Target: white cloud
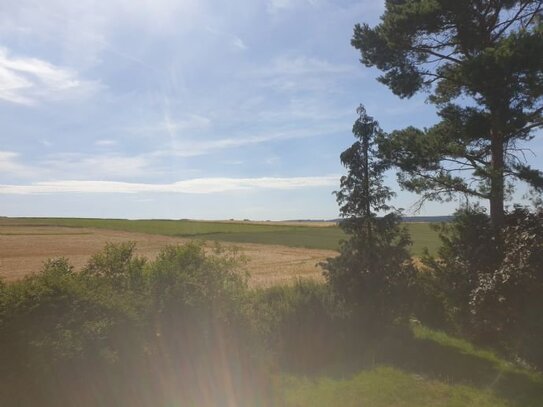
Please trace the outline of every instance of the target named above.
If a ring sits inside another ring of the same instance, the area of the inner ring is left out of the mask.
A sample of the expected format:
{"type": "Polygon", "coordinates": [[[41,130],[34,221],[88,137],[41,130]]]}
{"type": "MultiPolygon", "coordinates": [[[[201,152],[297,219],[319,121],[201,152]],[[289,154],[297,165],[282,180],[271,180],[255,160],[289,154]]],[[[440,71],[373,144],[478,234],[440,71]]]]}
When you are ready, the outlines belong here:
{"type": "Polygon", "coordinates": [[[7,174],[12,175],[18,177],[30,177],[35,175],[39,172],[32,168],[24,165],[19,162],[20,155],[16,152],[4,151],[0,151],[0,173],[3,175],[7,174]]]}
{"type": "Polygon", "coordinates": [[[49,44],[62,55],[63,60],[69,61],[70,66],[85,68],[94,66],[101,62],[103,52],[112,45],[107,41],[113,32],[122,28],[136,28],[139,33],[152,33],[158,35],[170,34],[175,31],[188,30],[199,22],[197,16],[204,15],[201,2],[197,0],[111,0],[104,1],[88,0],[71,1],[67,0],[18,0],[0,2],[0,35],[16,35],[19,39],[28,38],[49,44]]]}
{"type": "Polygon", "coordinates": [[[100,85],[96,82],[83,80],[78,77],[77,73],[67,68],[59,67],[41,59],[14,57],[10,55],[8,50],[0,47],[0,98],[8,102],[27,105],[33,105],[43,101],[53,101],[85,96],[96,91],[100,85]]]}
{"type": "Polygon", "coordinates": [[[156,133],[167,132],[165,133],[171,134],[177,132],[189,131],[205,129],[211,126],[211,119],[200,115],[192,114],[187,116],[182,119],[177,120],[171,118],[169,114],[165,114],[163,120],[155,124],[141,126],[130,128],[128,130],[135,133],[151,133],[152,137],[156,133]]]}
{"type": "Polygon", "coordinates": [[[116,145],[117,143],[117,141],[116,140],[106,139],[100,139],[102,140],[97,140],[95,143],[95,145],[103,147],[107,147],[116,145]]]}
{"type": "Polygon", "coordinates": [[[270,66],[258,71],[258,74],[265,76],[282,76],[287,75],[296,76],[318,74],[342,74],[351,72],[355,69],[352,65],[337,64],[331,63],[325,60],[303,56],[279,56],[272,61],[270,66]]]}
{"type": "Polygon", "coordinates": [[[244,50],[248,49],[245,43],[240,37],[236,35],[216,28],[208,25],[205,28],[206,31],[212,34],[218,38],[222,39],[226,38],[230,45],[237,49],[244,50]]]}
{"type": "Polygon", "coordinates": [[[140,155],[133,156],[116,154],[93,155],[74,153],[60,153],[47,155],[44,159],[35,162],[31,165],[24,164],[19,153],[7,151],[0,151],[0,175],[15,177],[50,179],[63,177],[67,174],[74,178],[81,179],[110,179],[142,177],[155,175],[159,172],[156,167],[151,168],[151,157],[140,155]]]}
{"type": "Polygon", "coordinates": [[[271,177],[253,178],[201,178],[186,180],[168,184],[156,184],[101,181],[71,181],[38,182],[30,185],[0,185],[0,194],[23,194],[82,193],[144,193],[148,192],[163,193],[207,194],[243,190],[265,189],[286,190],[302,188],[338,186],[339,176],[332,176],[276,178],[271,177]]]}
{"type": "Polygon", "coordinates": [[[292,9],[305,6],[316,6],[324,2],[320,0],[268,0],[267,5],[267,11],[271,14],[276,14],[280,12],[285,10],[292,9]]]}
{"type": "Polygon", "coordinates": [[[232,44],[233,46],[242,50],[246,50],[248,48],[241,38],[234,36],[234,38],[232,40],[232,44]]]}
{"type": "Polygon", "coordinates": [[[317,129],[295,129],[276,131],[250,136],[245,136],[233,137],[211,140],[205,140],[173,139],[170,148],[163,150],[158,150],[152,153],[153,156],[168,156],[187,157],[203,155],[213,153],[222,150],[271,142],[314,137],[345,131],[345,126],[336,124],[332,125],[322,125],[317,129]]]}
{"type": "Polygon", "coordinates": [[[329,92],[334,91],[337,80],[356,71],[354,65],[332,63],[326,60],[304,56],[292,56],[284,55],[275,58],[264,68],[253,69],[249,74],[257,78],[257,84],[263,87],[283,91],[312,91],[329,92]]]}
{"type": "Polygon", "coordinates": [[[88,155],[75,153],[53,154],[45,160],[39,163],[49,174],[57,176],[65,174],[69,174],[80,179],[99,178],[103,179],[124,178],[130,178],[153,175],[157,173],[156,168],[151,168],[149,158],[140,155],[132,156],[115,154],[97,155],[88,155]]]}

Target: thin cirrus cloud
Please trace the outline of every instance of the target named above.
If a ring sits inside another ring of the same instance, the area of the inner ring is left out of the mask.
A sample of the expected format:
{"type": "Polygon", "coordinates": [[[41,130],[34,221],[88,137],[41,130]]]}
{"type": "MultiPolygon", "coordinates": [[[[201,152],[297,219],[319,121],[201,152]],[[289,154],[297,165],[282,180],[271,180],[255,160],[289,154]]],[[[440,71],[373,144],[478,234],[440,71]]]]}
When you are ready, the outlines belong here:
{"type": "Polygon", "coordinates": [[[253,70],[247,74],[254,76],[257,80],[256,84],[261,87],[272,89],[276,91],[292,94],[299,92],[328,93],[335,91],[335,87],[331,85],[339,79],[352,75],[355,71],[351,65],[336,63],[332,63],[325,59],[310,57],[302,55],[282,55],[273,59],[267,67],[253,70]]]}
{"type": "Polygon", "coordinates": [[[100,87],[99,82],[82,80],[75,71],[62,67],[57,66],[41,59],[12,56],[6,48],[0,48],[0,99],[12,103],[24,105],[34,105],[44,101],[52,101],[84,96],[94,92],[100,87]]]}
{"type": "Polygon", "coordinates": [[[47,171],[57,178],[61,178],[57,175],[64,174],[70,174],[70,177],[82,179],[102,178],[100,179],[130,178],[146,176],[157,173],[158,169],[150,167],[150,161],[148,157],[140,155],[102,154],[96,155],[68,153],[66,154],[57,154],[49,155],[47,159],[38,163],[43,167],[43,172],[47,171]]]}
{"type": "Polygon", "coordinates": [[[343,125],[322,125],[320,129],[292,129],[248,136],[244,136],[202,141],[196,140],[173,140],[172,144],[169,149],[155,151],[150,154],[152,156],[165,156],[188,157],[210,154],[221,150],[237,148],[265,143],[289,140],[317,137],[337,133],[345,130],[343,125]]]}
{"type": "Polygon", "coordinates": [[[339,74],[352,72],[354,68],[350,65],[337,64],[321,59],[313,58],[305,56],[299,56],[291,57],[284,55],[274,59],[270,67],[262,70],[259,72],[264,76],[291,75],[339,74]]]}
{"type": "Polygon", "coordinates": [[[248,48],[244,41],[239,37],[237,35],[219,30],[211,26],[205,26],[205,30],[216,37],[227,38],[230,45],[240,50],[247,50],[248,48]]]}
{"type": "Polygon", "coordinates": [[[298,7],[301,7],[305,5],[316,6],[321,2],[318,0],[269,0],[267,4],[267,9],[268,13],[272,14],[276,14],[286,10],[298,7]]]}
{"type": "Polygon", "coordinates": [[[105,181],[74,181],[70,180],[64,181],[40,182],[27,185],[0,185],[0,194],[11,194],[22,195],[68,193],[144,193],[148,192],[161,193],[208,194],[244,190],[266,189],[277,190],[287,190],[303,188],[325,187],[336,186],[340,177],[336,175],[324,176],[277,178],[272,177],[252,178],[200,178],[185,180],[173,183],[163,184],[136,183],[105,181]]]}
{"type": "Polygon", "coordinates": [[[174,134],[178,132],[182,132],[199,130],[203,130],[211,126],[211,120],[207,117],[195,114],[189,115],[183,119],[175,120],[171,118],[169,114],[165,114],[163,120],[155,124],[129,127],[124,130],[130,133],[137,134],[149,135],[149,137],[155,137],[157,133],[161,133],[174,134]]]}

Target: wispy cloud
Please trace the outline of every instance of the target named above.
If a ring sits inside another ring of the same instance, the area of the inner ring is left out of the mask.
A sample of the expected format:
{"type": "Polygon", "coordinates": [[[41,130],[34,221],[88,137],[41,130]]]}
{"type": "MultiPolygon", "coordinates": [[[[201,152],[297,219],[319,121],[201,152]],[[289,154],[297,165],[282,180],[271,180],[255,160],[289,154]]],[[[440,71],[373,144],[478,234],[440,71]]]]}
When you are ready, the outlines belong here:
{"type": "Polygon", "coordinates": [[[168,112],[166,113],[161,121],[153,124],[146,124],[135,127],[131,127],[127,129],[130,132],[141,134],[148,134],[154,137],[158,133],[166,133],[170,135],[173,133],[205,129],[209,127],[212,123],[209,118],[195,114],[188,115],[181,119],[173,119],[168,112]]]}
{"type": "Polygon", "coordinates": [[[269,65],[263,68],[258,68],[249,73],[257,79],[257,84],[262,87],[269,88],[280,91],[292,92],[301,91],[323,91],[330,92],[336,89],[335,82],[342,78],[352,74],[355,70],[352,65],[333,63],[323,59],[297,55],[296,56],[286,55],[282,55],[272,60],[269,65]]]}
{"type": "Polygon", "coordinates": [[[248,136],[231,137],[212,140],[192,140],[186,139],[174,140],[169,149],[159,150],[149,154],[152,156],[166,156],[189,157],[210,154],[222,150],[279,141],[316,137],[343,131],[345,126],[334,124],[332,125],[323,125],[318,129],[294,129],[273,131],[265,133],[248,136]]]}
{"type": "Polygon", "coordinates": [[[66,58],[78,66],[86,68],[98,65],[102,62],[102,53],[108,45],[108,40],[112,33],[122,28],[138,27],[140,34],[165,35],[178,31],[188,30],[196,24],[203,12],[202,2],[198,0],[140,0],[136,1],[124,0],[111,0],[105,1],[85,0],[72,1],[60,0],[18,0],[3,2],[0,6],[0,34],[16,34],[21,38],[30,38],[39,37],[39,42],[44,42],[63,53],[66,58]]]}
{"type": "Polygon", "coordinates": [[[276,14],[282,11],[302,6],[308,6],[306,5],[314,6],[318,5],[323,2],[319,0],[268,0],[267,5],[267,11],[271,14],[276,14]]]}
{"type": "Polygon", "coordinates": [[[303,188],[336,186],[340,176],[334,175],[332,176],[275,178],[270,177],[254,178],[200,178],[187,180],[166,184],[133,183],[105,181],[66,181],[40,182],[29,185],[0,185],[0,194],[43,194],[66,193],[145,193],[150,192],[165,193],[207,194],[243,190],[263,189],[286,190],[303,188]]]}
{"type": "Polygon", "coordinates": [[[242,50],[246,50],[248,48],[247,46],[242,39],[236,36],[235,35],[233,39],[232,37],[232,45],[237,48],[242,50]]]}
{"type": "Polygon", "coordinates": [[[101,154],[93,155],[74,153],[58,153],[60,154],[51,155],[39,163],[51,175],[71,174],[71,176],[76,176],[80,179],[98,178],[103,179],[127,178],[132,179],[136,177],[149,176],[157,173],[159,169],[151,167],[151,163],[148,157],[141,155],[101,154]]]}
{"type": "Polygon", "coordinates": [[[240,50],[244,50],[248,49],[248,48],[244,41],[240,37],[236,35],[216,28],[208,25],[205,28],[206,31],[212,34],[217,37],[224,39],[232,46],[240,50]]]}
{"type": "Polygon", "coordinates": [[[269,67],[268,67],[258,72],[265,76],[292,75],[325,74],[335,74],[348,73],[354,70],[352,66],[350,65],[335,64],[325,60],[304,56],[281,56],[274,59],[269,67]]]}
{"type": "Polygon", "coordinates": [[[36,176],[39,172],[35,169],[31,167],[24,165],[20,162],[20,156],[18,153],[9,151],[0,151],[0,173],[4,175],[7,174],[11,176],[22,177],[29,177],[36,176]]]}
{"type": "Polygon", "coordinates": [[[116,140],[108,139],[100,139],[102,140],[97,140],[95,143],[95,145],[103,147],[107,147],[116,145],[117,143],[117,141],[116,140]]]}
{"type": "Polygon", "coordinates": [[[43,101],[52,101],[84,96],[94,92],[100,87],[99,83],[80,79],[77,73],[67,68],[56,66],[46,61],[35,58],[13,57],[6,48],[0,48],[0,99],[13,103],[27,105],[33,105],[43,101]]]}

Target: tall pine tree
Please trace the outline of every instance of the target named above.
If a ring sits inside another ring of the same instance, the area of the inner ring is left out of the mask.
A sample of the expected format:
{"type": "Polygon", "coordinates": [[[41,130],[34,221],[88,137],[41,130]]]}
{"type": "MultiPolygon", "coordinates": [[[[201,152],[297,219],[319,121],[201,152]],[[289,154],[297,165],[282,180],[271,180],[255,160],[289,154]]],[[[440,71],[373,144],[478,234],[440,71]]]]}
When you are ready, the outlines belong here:
{"type": "Polygon", "coordinates": [[[378,79],[403,99],[424,90],[430,94],[429,100],[437,106],[441,121],[429,129],[408,128],[394,132],[382,142],[382,150],[388,159],[402,170],[398,181],[407,189],[422,194],[423,199],[449,199],[457,192],[489,201],[492,223],[497,230],[504,225],[504,202],[515,181],[524,181],[539,191],[543,190],[543,172],[529,166],[523,158],[522,148],[543,125],[543,25],[541,21],[543,0],[388,0],[379,24],[372,28],[365,24],[355,26],[352,45],[360,51],[362,64],[380,69],[384,74],[378,79]]]}

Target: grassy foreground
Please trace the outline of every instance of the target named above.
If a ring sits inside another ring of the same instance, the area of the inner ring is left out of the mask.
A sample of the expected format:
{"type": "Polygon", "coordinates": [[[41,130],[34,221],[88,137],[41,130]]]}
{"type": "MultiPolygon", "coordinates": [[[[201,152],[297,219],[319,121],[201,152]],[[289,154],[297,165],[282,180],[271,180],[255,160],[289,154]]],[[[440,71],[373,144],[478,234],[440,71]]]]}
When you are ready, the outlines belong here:
{"type": "Polygon", "coordinates": [[[361,372],[351,379],[345,380],[335,380],[328,378],[321,378],[317,380],[290,376],[285,379],[286,397],[288,405],[293,407],[298,406],[327,407],[332,406],[355,407],[361,406],[382,407],[465,407],[469,406],[478,407],[503,407],[512,405],[507,402],[493,395],[491,391],[487,391],[464,385],[453,385],[434,380],[424,379],[419,376],[410,374],[391,367],[383,366],[370,370],[361,372]]]}
{"type": "Polygon", "coordinates": [[[281,380],[285,403],[290,407],[366,406],[377,407],[506,407],[534,407],[543,405],[543,374],[505,360],[492,351],[479,348],[467,341],[416,324],[413,328],[413,336],[403,344],[401,352],[393,349],[388,360],[360,370],[355,369],[350,374],[341,368],[334,374],[309,375],[285,374],[281,380]]]}
{"type": "MultiPolygon", "coordinates": [[[[138,220],[104,219],[62,218],[5,218],[0,220],[0,225],[21,226],[55,226],[91,228],[97,228],[131,232],[155,234],[215,241],[246,243],[274,244],[315,249],[321,249],[336,250],[341,240],[346,237],[338,226],[318,227],[307,225],[290,225],[270,222],[269,224],[256,224],[240,222],[216,222],[181,220],[138,220]]],[[[433,254],[439,245],[437,233],[431,229],[429,223],[407,223],[413,242],[412,251],[414,255],[421,255],[425,247],[433,254]]]]}

